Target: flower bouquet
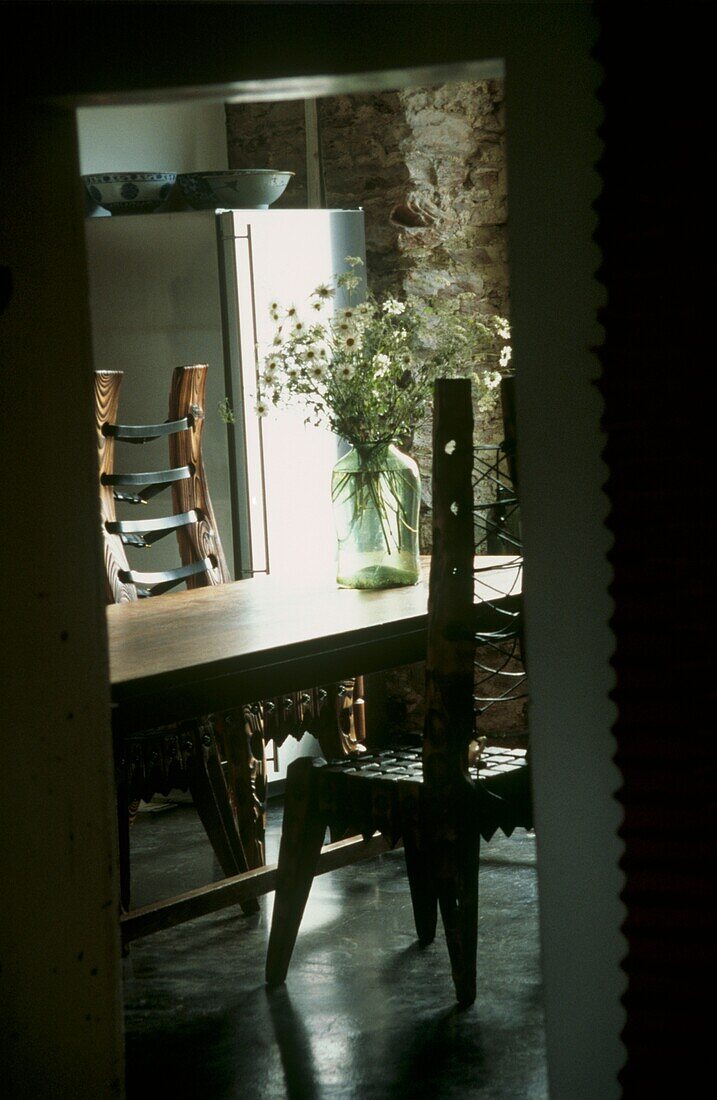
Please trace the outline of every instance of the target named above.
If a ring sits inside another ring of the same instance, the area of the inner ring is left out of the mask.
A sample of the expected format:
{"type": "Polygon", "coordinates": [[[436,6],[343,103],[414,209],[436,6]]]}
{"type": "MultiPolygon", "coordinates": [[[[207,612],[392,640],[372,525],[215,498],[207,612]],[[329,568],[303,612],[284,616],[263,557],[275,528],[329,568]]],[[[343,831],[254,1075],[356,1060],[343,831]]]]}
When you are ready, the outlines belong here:
{"type": "Polygon", "coordinates": [[[267,415],[273,405],[301,402],[308,423],[327,426],[353,448],[333,467],[332,494],[339,546],[338,583],[348,587],[385,587],[418,582],[418,519],[420,484],[416,462],[402,451],[428,413],[434,379],[444,376],[474,376],[481,399],[487,404],[496,400],[502,372],[510,358],[508,322],[503,318],[481,316],[464,297],[405,301],[391,296],[379,299],[364,287],[359,257],[346,257],[347,269],[331,282],[317,287],[303,310],[274,302],[269,306],[275,327],[272,343],[260,354],[256,411],[259,416],[267,415]]]}

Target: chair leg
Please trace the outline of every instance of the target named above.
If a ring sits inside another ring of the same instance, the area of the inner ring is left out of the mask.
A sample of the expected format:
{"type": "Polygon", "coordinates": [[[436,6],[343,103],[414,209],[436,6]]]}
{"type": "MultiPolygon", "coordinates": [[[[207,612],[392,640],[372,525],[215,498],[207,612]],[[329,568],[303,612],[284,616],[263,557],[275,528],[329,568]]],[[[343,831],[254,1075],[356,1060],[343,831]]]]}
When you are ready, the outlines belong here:
{"type": "Polygon", "coordinates": [[[130,908],[130,826],[136,815],[136,809],[132,815],[132,807],[134,803],[130,803],[129,785],[123,760],[119,759],[115,762],[114,779],[115,803],[117,807],[117,833],[120,863],[120,912],[129,914],[130,908]]]}
{"type": "Polygon", "coordinates": [[[123,799],[118,799],[117,806],[117,828],[120,852],[120,908],[123,913],[130,913],[130,812],[126,803],[123,799]]]}
{"type": "MultiPolygon", "coordinates": [[[[225,875],[233,876],[249,869],[234,819],[225,779],[214,736],[209,727],[202,725],[188,733],[193,745],[189,766],[189,787],[193,801],[214,851],[225,875]]],[[[255,897],[242,903],[244,913],[253,914],[259,911],[259,903],[255,897]]]]}
{"type": "Polygon", "coordinates": [[[414,784],[399,783],[399,795],[404,853],[417,936],[420,946],[427,946],[435,939],[438,903],[435,879],[422,825],[423,814],[422,809],[421,789],[414,784]]]}
{"type": "Polygon", "coordinates": [[[475,1001],[476,991],[477,926],[478,920],[478,880],[480,837],[476,829],[466,828],[457,832],[458,839],[453,850],[453,874],[440,880],[438,898],[445,931],[456,996],[461,1007],[467,1007],[475,1001]]]}
{"type": "Polygon", "coordinates": [[[281,985],[285,980],[326,831],[326,819],[319,811],[317,793],[317,769],[310,758],[299,758],[290,765],[287,774],[283,823],[278,865],[273,915],[266,964],[266,981],[269,986],[281,985]]]}

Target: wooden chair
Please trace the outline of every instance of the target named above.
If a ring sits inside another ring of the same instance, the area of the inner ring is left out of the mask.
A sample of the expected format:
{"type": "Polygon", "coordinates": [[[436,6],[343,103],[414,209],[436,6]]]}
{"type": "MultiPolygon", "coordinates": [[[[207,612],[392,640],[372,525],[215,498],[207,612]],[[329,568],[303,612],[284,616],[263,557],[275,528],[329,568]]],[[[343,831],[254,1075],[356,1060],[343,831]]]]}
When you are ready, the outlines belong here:
{"type": "MultiPolygon", "coordinates": [[[[289,767],[274,909],[265,976],[270,987],[284,982],[327,826],[337,833],[361,833],[367,842],[379,831],[391,847],[403,841],[418,941],[425,945],[434,939],[439,906],[445,929],[457,999],[462,1006],[472,1003],[476,994],[478,863],[480,839],[489,840],[499,828],[508,835],[517,827],[532,828],[531,796],[525,746],[485,743],[477,767],[469,767],[469,744],[475,740],[476,683],[485,680],[485,651],[496,652],[520,643],[520,597],[490,599],[490,573],[481,579],[474,571],[474,543],[481,538],[474,499],[474,460],[470,381],[445,379],[435,385],[433,442],[433,553],[430,573],[426,681],[426,716],[422,738],[354,761],[297,761],[289,767]],[[475,588],[481,588],[481,602],[474,602],[475,588]]],[[[501,675],[501,657],[494,672],[501,675]]]]}
{"type": "MultiPolygon", "coordinates": [[[[194,587],[226,583],[230,578],[215,521],[202,455],[206,365],[179,366],[172,375],[168,421],[159,424],[125,425],[118,422],[119,398],[123,372],[95,372],[96,419],[107,601],[120,603],[163,594],[181,584],[194,587]],[[142,445],[168,437],[170,468],[123,474],[115,469],[116,443],[142,445]],[[172,533],[177,538],[180,562],[176,567],[155,572],[138,571],[130,566],[125,548],[145,549],[172,533]],[[117,503],[139,508],[165,489],[171,488],[173,513],[157,518],[117,519],[117,503]]],[[[264,743],[260,717],[248,707],[234,714],[210,717],[119,739],[115,747],[120,847],[122,909],[130,909],[129,828],[133,807],[157,793],[188,789],[224,874],[233,875],[263,864],[264,743]]],[[[255,898],[244,903],[245,912],[255,912],[258,906],[255,898]]]]}
{"type": "MultiPolygon", "coordinates": [[[[227,877],[265,864],[266,742],[272,741],[275,760],[286,739],[313,732],[327,755],[357,754],[363,751],[362,677],[287,693],[278,699],[254,700],[232,711],[217,712],[187,723],[117,739],[116,752],[122,907],[127,912],[130,903],[129,828],[140,800],[149,801],[155,793],[168,794],[172,789],[189,790],[220,865],[227,877]]],[[[163,594],[183,583],[190,588],[224,583],[231,580],[214,516],[202,454],[206,365],[177,367],[172,376],[167,422],[129,426],[118,422],[120,391],[124,372],[101,371],[95,372],[95,403],[107,602],[121,603],[163,594]],[[168,438],[169,469],[127,473],[115,470],[116,444],[143,445],[168,438]],[[151,573],[131,568],[126,549],[145,550],[167,535],[177,537],[179,565],[151,573]],[[168,487],[172,493],[172,515],[117,519],[117,505],[126,506],[133,513],[168,487]]],[[[242,903],[246,913],[257,911],[255,898],[242,903]]]]}

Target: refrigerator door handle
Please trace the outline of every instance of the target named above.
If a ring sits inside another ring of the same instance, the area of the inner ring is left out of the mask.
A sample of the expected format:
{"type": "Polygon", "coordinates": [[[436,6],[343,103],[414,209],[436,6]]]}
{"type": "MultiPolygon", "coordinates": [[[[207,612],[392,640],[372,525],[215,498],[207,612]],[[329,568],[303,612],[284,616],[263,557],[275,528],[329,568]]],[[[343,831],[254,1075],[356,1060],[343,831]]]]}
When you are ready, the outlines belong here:
{"type": "Polygon", "coordinates": [[[254,409],[258,385],[257,370],[257,334],[251,225],[247,225],[245,235],[236,235],[231,214],[217,216],[218,249],[220,260],[225,386],[229,406],[234,414],[234,421],[227,424],[234,555],[234,576],[238,579],[269,571],[268,528],[267,524],[263,442],[261,422],[254,409]]]}

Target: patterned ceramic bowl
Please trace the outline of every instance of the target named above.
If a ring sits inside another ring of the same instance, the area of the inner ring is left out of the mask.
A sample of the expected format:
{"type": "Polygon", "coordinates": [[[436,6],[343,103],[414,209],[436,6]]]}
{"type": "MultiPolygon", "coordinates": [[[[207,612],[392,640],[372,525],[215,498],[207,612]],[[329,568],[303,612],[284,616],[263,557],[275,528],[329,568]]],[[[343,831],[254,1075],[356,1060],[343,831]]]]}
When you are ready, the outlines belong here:
{"type": "Polygon", "coordinates": [[[118,215],[151,213],[157,209],[167,198],[176,180],[176,173],[144,172],[122,172],[85,175],[81,178],[93,203],[104,208],[114,216],[118,215]]]}
{"type": "Polygon", "coordinates": [[[177,178],[177,185],[187,202],[195,209],[266,209],[282,195],[294,173],[290,171],[276,171],[272,169],[237,169],[230,170],[179,174],[177,178]]]}

